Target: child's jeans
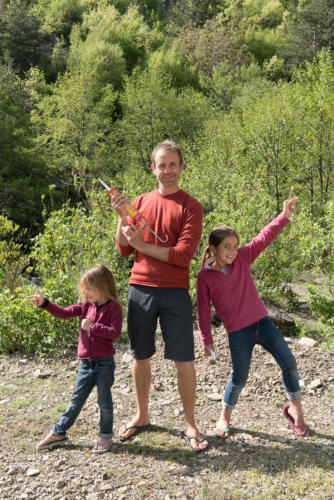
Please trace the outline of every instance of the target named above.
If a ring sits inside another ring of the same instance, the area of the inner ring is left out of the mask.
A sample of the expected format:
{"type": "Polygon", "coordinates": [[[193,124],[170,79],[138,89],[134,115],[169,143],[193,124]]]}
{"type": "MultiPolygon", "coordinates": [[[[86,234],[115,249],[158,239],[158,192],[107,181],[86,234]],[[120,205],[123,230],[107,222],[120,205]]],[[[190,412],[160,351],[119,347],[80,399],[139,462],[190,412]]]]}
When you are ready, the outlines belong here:
{"type": "Polygon", "coordinates": [[[247,381],[253,348],[257,344],[263,346],[276,360],[282,371],[283,380],[284,386],[288,399],[293,400],[301,397],[298,374],[295,358],[290,350],[281,333],[267,316],[245,328],[228,334],[229,343],[233,369],[232,378],[228,384],[225,391],[222,402],[222,406],[227,410],[233,410],[235,407],[241,392],[247,381]]]}
{"type": "Polygon", "coordinates": [[[88,397],[95,385],[97,386],[98,400],[98,404],[100,408],[100,437],[105,438],[111,438],[113,434],[113,404],[111,390],[114,380],[115,362],[113,357],[107,357],[103,358],[98,358],[91,360],[81,358],[75,387],[68,407],[52,430],[53,433],[61,436],[65,436],[67,431],[74,423],[88,397]]]}

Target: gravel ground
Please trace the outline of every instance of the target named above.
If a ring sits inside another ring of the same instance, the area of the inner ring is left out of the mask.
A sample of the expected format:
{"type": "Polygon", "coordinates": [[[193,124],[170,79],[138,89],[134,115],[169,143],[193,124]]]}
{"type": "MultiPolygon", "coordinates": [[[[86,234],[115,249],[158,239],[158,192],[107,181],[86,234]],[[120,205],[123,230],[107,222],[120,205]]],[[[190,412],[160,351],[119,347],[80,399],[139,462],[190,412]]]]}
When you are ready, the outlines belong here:
{"type": "Polygon", "coordinates": [[[222,328],[217,328],[215,335],[218,358],[215,363],[202,356],[198,339],[196,336],[196,367],[198,382],[196,412],[198,425],[210,442],[210,450],[195,455],[179,435],[183,427],[183,411],[178,394],[173,363],[163,360],[162,343],[158,339],[157,352],[152,361],[153,381],[150,403],[152,428],[124,444],[116,439],[120,425],[130,420],[135,411],[135,406],[127,344],[116,344],[116,379],[113,391],[115,410],[115,441],[111,452],[97,457],[90,452],[98,434],[98,411],[95,389],[69,434],[70,440],[63,446],[41,452],[36,451],[36,443],[45,436],[67,405],[72,391],[77,369],[76,357],[61,359],[43,359],[18,356],[0,356],[0,426],[1,432],[0,499],[145,499],[265,499],[334,498],[334,353],[324,351],[317,347],[304,346],[296,339],[287,339],[296,357],[302,382],[305,417],[313,432],[309,438],[303,439],[295,437],[281,413],[285,398],[279,369],[270,356],[260,348],[255,348],[249,381],[241,396],[233,417],[233,433],[228,441],[214,436],[214,426],[220,411],[220,398],[230,375],[230,362],[226,335],[222,328]]]}

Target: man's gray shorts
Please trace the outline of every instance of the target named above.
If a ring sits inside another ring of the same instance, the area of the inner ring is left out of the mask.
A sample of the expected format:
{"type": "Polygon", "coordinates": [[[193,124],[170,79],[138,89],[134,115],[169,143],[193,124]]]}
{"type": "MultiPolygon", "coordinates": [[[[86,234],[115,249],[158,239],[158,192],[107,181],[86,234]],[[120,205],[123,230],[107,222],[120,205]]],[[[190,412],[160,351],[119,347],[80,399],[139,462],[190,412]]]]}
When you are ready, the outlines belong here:
{"type": "Polygon", "coordinates": [[[134,358],[140,360],[150,358],[155,352],[155,336],[158,317],[160,323],[163,339],[165,343],[165,359],[185,362],[194,360],[194,345],[192,315],[192,304],[188,291],[184,288],[162,288],[137,285],[130,285],[128,293],[128,332],[132,354],[134,358]]]}

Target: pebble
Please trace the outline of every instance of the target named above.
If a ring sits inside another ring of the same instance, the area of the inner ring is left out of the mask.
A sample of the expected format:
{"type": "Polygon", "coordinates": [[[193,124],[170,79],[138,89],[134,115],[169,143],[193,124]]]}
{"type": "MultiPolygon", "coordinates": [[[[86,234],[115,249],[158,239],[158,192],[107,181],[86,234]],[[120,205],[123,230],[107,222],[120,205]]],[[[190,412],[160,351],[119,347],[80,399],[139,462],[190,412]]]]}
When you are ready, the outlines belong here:
{"type": "Polygon", "coordinates": [[[101,492],[97,492],[89,494],[86,498],[86,500],[98,500],[103,497],[103,493],[101,492]]]}
{"type": "Polygon", "coordinates": [[[317,388],[322,387],[322,385],[323,385],[321,380],[320,379],[316,379],[312,381],[309,385],[309,389],[312,389],[310,390],[317,388]]]}
{"type": "Polygon", "coordinates": [[[40,474],[40,470],[36,468],[29,468],[26,473],[26,474],[28,477],[32,477],[36,476],[40,474]]]}
{"type": "Polygon", "coordinates": [[[132,357],[131,353],[127,352],[122,356],[122,362],[125,363],[129,363],[133,361],[133,357],[132,357]]]}
{"type": "Polygon", "coordinates": [[[62,489],[66,486],[66,482],[63,480],[58,480],[55,485],[56,488],[58,489],[62,489]]]}
{"type": "Polygon", "coordinates": [[[309,347],[315,347],[317,345],[317,341],[314,340],[314,339],[307,337],[303,337],[299,339],[298,343],[301,345],[309,347]]]}
{"type": "Polygon", "coordinates": [[[52,371],[50,370],[45,370],[43,371],[39,369],[38,369],[33,372],[33,377],[37,378],[41,378],[42,379],[50,377],[52,375],[52,371]]]}
{"type": "Polygon", "coordinates": [[[126,486],[124,486],[119,488],[116,490],[120,493],[125,493],[128,489],[128,487],[126,486]]]}
{"type": "Polygon", "coordinates": [[[208,394],[208,396],[207,396],[209,400],[216,401],[221,401],[222,397],[222,395],[216,392],[208,394]]]}

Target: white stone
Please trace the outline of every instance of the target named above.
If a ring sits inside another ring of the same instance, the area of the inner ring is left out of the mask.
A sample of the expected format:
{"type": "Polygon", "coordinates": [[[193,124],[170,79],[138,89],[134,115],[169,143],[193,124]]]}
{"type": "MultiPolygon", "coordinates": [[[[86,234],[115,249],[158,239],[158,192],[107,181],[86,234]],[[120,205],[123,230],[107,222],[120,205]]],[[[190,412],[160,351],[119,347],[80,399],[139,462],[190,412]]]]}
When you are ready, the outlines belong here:
{"type": "Polygon", "coordinates": [[[52,375],[52,371],[48,369],[43,371],[42,371],[39,369],[38,369],[33,372],[33,376],[36,378],[47,378],[51,376],[52,375]]]}
{"type": "Polygon", "coordinates": [[[26,474],[28,477],[32,477],[36,476],[40,474],[40,470],[36,468],[29,468],[26,473],[26,474]]]}
{"type": "Polygon", "coordinates": [[[216,401],[221,401],[222,397],[222,395],[217,392],[212,393],[208,394],[208,396],[207,396],[209,400],[216,401]]]}
{"type": "Polygon", "coordinates": [[[122,357],[122,362],[126,363],[130,363],[133,359],[132,355],[128,352],[126,352],[122,357]]]}
{"type": "Polygon", "coordinates": [[[317,343],[314,339],[306,337],[301,337],[303,338],[299,339],[298,343],[301,345],[309,347],[313,347],[317,345],[317,343]]]}
{"type": "Polygon", "coordinates": [[[118,492],[121,493],[123,493],[127,491],[128,489],[128,487],[127,486],[123,486],[123,487],[118,488],[118,492]]]}
{"type": "Polygon", "coordinates": [[[322,386],[323,385],[320,379],[316,379],[312,381],[309,386],[309,389],[314,389],[322,386]]]}

